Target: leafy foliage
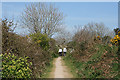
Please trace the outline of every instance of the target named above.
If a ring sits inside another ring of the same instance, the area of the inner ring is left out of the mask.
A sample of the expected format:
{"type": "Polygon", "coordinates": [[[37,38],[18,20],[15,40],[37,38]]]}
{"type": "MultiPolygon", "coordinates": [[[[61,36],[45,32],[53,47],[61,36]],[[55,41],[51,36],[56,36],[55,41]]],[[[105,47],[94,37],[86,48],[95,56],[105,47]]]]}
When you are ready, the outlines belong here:
{"type": "Polygon", "coordinates": [[[50,38],[49,43],[49,51],[52,57],[53,58],[57,58],[59,56],[58,53],[58,47],[56,45],[56,41],[52,38],[50,38]]]}
{"type": "Polygon", "coordinates": [[[31,34],[30,36],[34,42],[44,49],[48,49],[49,47],[49,39],[47,35],[45,34],[37,33],[33,33],[35,34],[31,34]]]}
{"type": "Polygon", "coordinates": [[[31,71],[30,67],[32,64],[32,62],[28,63],[27,58],[29,57],[23,57],[25,58],[19,57],[19,58],[13,54],[9,53],[10,54],[4,53],[6,54],[1,54],[0,57],[2,57],[2,77],[5,78],[31,78],[32,73],[32,69],[31,71]]]}
{"type": "Polygon", "coordinates": [[[117,50],[117,47],[113,46],[111,47],[108,45],[97,44],[95,45],[94,43],[94,52],[91,51],[91,48],[86,49],[85,48],[86,52],[84,51],[83,50],[84,54],[84,55],[81,56],[80,54],[74,52],[77,52],[75,51],[70,54],[69,54],[64,58],[67,64],[68,63],[72,65],[68,65],[74,68],[72,70],[77,76],[75,77],[82,78],[118,78],[118,69],[117,71],[118,67],[118,63],[117,59],[118,59],[116,54],[117,50]],[[90,52],[87,52],[88,50],[90,52]]]}
{"type": "MultiPolygon", "coordinates": [[[[119,72],[118,68],[119,64],[118,61],[119,63],[119,58],[117,54],[119,51],[120,53],[120,47],[118,47],[119,43],[119,34],[120,32],[118,31],[116,32],[118,32],[114,38],[113,40],[116,41],[114,40],[118,41],[113,43],[113,44],[116,43],[115,45],[112,45],[110,42],[111,37],[109,36],[96,36],[98,37],[91,36],[91,39],[94,39],[92,40],[81,40],[82,36],[81,38],[74,36],[73,38],[75,37],[77,39],[72,39],[74,40],[73,41],[68,43],[68,47],[72,47],[73,51],[71,52],[68,49],[68,51],[70,54],[67,55],[64,59],[67,65],[67,62],[69,66],[71,66],[72,73],[73,71],[75,75],[76,74],[75,78],[76,77],[81,78],[120,78],[118,72],[119,72]],[[116,45],[118,46],[115,46],[116,45]]],[[[82,34],[83,31],[79,32],[78,31],[77,35],[81,36],[80,33],[82,34]]],[[[87,32],[84,32],[84,34],[87,34],[87,32]]],[[[88,36],[83,36],[86,37],[88,36]]]]}
{"type": "MultiPolygon", "coordinates": [[[[54,56],[53,55],[53,54],[57,55],[55,54],[57,49],[55,45],[55,41],[54,40],[50,42],[43,41],[42,42],[43,47],[41,48],[40,44],[42,43],[40,42],[39,41],[39,45],[37,42],[36,44],[34,40],[32,43],[32,40],[30,40],[29,36],[24,37],[20,35],[14,33],[9,30],[12,28],[7,25],[7,22],[10,22],[7,20],[3,20],[2,25],[2,31],[3,29],[2,33],[3,31],[2,36],[2,51],[3,55],[5,53],[12,53],[17,56],[19,57],[17,58],[27,56],[29,57],[28,62],[32,62],[33,65],[31,67],[32,72],[32,76],[30,77],[35,78],[40,78],[44,73],[46,69],[46,67],[50,65],[50,62],[54,56]],[[47,46],[47,49],[48,49],[49,46],[49,50],[48,50],[43,49],[45,47],[43,46],[47,46]],[[47,43],[51,43],[50,47],[49,44],[47,43]],[[49,52],[50,50],[54,50],[50,52],[49,52]]],[[[44,34],[43,37],[44,39],[41,39],[41,38],[39,39],[43,40],[45,39],[46,40],[47,36],[46,34],[45,38],[44,37],[44,34]]],[[[32,37],[34,37],[33,35],[32,37]]]]}

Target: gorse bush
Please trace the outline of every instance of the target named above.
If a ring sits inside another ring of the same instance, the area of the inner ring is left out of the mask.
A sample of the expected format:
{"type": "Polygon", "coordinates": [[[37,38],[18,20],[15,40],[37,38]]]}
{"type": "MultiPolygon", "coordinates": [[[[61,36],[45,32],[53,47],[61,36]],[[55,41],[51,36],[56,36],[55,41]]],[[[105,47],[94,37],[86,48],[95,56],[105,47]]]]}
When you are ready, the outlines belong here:
{"type": "Polygon", "coordinates": [[[112,39],[111,40],[112,44],[114,44],[118,46],[120,46],[120,30],[117,35],[114,35],[116,36],[112,39]]]}
{"type": "Polygon", "coordinates": [[[4,53],[6,54],[1,54],[0,57],[2,57],[2,78],[31,78],[32,73],[32,69],[31,71],[30,67],[32,64],[32,62],[28,63],[27,58],[29,57],[23,57],[25,58],[19,57],[19,58],[13,54],[9,53],[10,54],[4,53]]]}
{"type": "Polygon", "coordinates": [[[45,34],[38,33],[34,33],[30,35],[30,36],[34,42],[44,49],[48,49],[49,47],[49,39],[47,35],[45,34]]]}

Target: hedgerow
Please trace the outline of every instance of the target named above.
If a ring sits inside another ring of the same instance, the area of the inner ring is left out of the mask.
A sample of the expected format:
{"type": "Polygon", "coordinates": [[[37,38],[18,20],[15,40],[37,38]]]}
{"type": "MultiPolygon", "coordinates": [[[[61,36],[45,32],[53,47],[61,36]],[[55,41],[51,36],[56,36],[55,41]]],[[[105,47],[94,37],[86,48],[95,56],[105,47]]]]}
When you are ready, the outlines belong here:
{"type": "MultiPolygon", "coordinates": [[[[112,42],[112,44],[111,45],[110,41],[111,37],[107,36],[100,37],[99,35],[94,37],[93,39],[92,37],[90,38],[94,40],[88,41],[90,40],[84,40],[86,41],[78,40],[82,38],[80,38],[74,37],[77,38],[72,40],[74,41],[70,42],[69,41],[68,47],[71,47],[73,49],[70,53],[68,48],[69,55],[68,53],[67,55],[64,59],[66,62],[66,64],[69,63],[68,65],[71,66],[72,72],[75,72],[73,73],[77,75],[74,77],[83,78],[113,78],[118,79],[120,78],[119,75],[119,57],[117,53],[119,53],[120,52],[119,49],[119,42],[120,42],[119,38],[120,38],[119,34],[120,32],[117,33],[115,37],[111,40],[112,42]],[[112,45],[113,43],[115,45],[112,45]],[[74,47],[73,45],[74,43],[74,47]]],[[[87,37],[86,35],[85,37],[87,37]]]]}
{"type": "MultiPolygon", "coordinates": [[[[5,19],[6,20],[2,20],[2,54],[4,55],[6,53],[11,53],[17,56],[18,56],[18,58],[22,57],[27,56],[29,57],[28,62],[32,62],[31,69],[32,73],[31,77],[34,78],[40,78],[44,73],[47,68],[45,67],[50,65],[50,61],[51,61],[54,55],[52,54],[55,54],[57,49],[56,50],[55,42],[56,41],[51,42],[49,41],[47,40],[46,42],[45,40],[45,45],[44,45],[44,41],[39,37],[40,38],[42,42],[43,43],[41,44],[40,44],[41,42],[37,43],[36,42],[31,40],[32,41],[28,40],[31,39],[33,38],[29,38],[29,39],[27,37],[23,36],[17,34],[12,31],[11,32],[11,27],[8,26],[9,21],[5,19]],[[54,44],[53,45],[48,45],[51,43],[52,44],[54,42],[54,44]],[[53,49],[53,50],[51,53],[50,50],[51,50],[53,49]]],[[[47,38],[48,39],[48,38],[46,35],[45,38],[43,40],[47,38]]],[[[44,38],[44,35],[43,36],[44,38]]]]}

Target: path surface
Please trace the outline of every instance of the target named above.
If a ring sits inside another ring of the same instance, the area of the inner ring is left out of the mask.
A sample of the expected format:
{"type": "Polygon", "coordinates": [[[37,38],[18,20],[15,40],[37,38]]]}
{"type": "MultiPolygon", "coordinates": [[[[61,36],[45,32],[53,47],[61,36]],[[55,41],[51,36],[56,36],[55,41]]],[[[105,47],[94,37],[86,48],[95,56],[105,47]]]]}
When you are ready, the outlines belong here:
{"type": "Polygon", "coordinates": [[[48,78],[73,78],[73,76],[67,66],[66,67],[62,59],[60,58],[62,57],[57,57],[59,58],[56,58],[53,64],[53,68],[51,74],[50,72],[50,77],[48,78]]]}

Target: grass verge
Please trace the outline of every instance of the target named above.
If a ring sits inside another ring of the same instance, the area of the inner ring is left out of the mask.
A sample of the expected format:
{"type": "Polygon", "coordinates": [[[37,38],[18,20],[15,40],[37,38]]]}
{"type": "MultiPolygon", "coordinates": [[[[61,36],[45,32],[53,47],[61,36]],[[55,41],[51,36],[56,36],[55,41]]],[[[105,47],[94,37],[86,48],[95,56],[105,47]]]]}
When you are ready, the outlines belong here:
{"type": "Polygon", "coordinates": [[[49,78],[50,74],[50,72],[51,72],[53,67],[53,63],[54,59],[52,59],[49,66],[46,66],[46,71],[45,69],[44,73],[41,78],[49,78]]]}
{"type": "Polygon", "coordinates": [[[90,54],[91,56],[87,58],[87,55],[85,55],[87,60],[85,60],[85,61],[81,59],[83,57],[79,57],[79,55],[75,56],[76,53],[68,54],[62,59],[66,62],[64,63],[71,68],[71,71],[74,77],[77,78],[118,78],[117,73],[118,75],[118,70],[117,72],[118,67],[116,66],[118,66],[118,62],[114,59],[116,59],[116,47],[112,46],[114,47],[110,47],[107,45],[101,45],[97,44],[96,46],[95,44],[96,51],[92,53],[93,52],[89,52],[92,54],[90,54]],[[77,58],[78,56],[79,58],[77,58]]]}
{"type": "Polygon", "coordinates": [[[73,78],[78,78],[77,74],[76,73],[76,69],[73,63],[72,62],[73,59],[70,59],[73,57],[69,58],[67,57],[70,55],[67,54],[66,56],[62,58],[65,63],[65,65],[69,67],[70,69],[71,74],[72,72],[73,78]]]}

